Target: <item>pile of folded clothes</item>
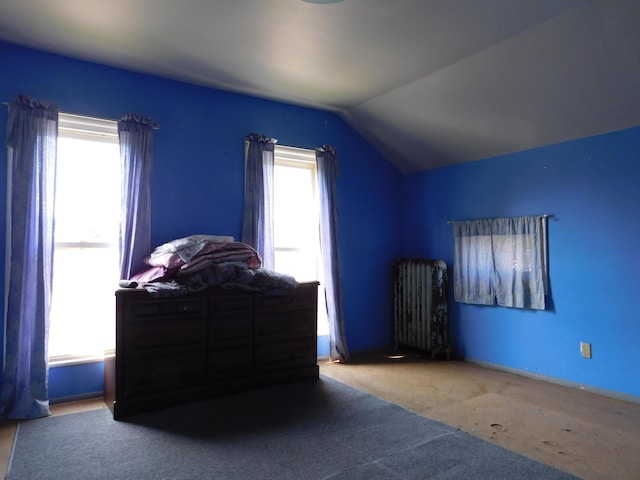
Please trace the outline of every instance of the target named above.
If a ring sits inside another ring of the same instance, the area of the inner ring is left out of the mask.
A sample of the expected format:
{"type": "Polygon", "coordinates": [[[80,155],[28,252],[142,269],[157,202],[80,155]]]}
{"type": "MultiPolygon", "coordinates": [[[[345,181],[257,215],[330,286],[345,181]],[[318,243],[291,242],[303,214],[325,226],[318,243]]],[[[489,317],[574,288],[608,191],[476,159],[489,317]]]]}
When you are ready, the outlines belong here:
{"type": "Polygon", "coordinates": [[[254,248],[245,243],[235,241],[233,237],[212,235],[191,235],[158,246],[145,261],[149,268],[132,276],[129,280],[129,286],[141,286],[155,296],[172,296],[202,290],[212,286],[227,288],[236,288],[272,294],[282,294],[297,289],[298,283],[292,276],[262,268],[261,258],[254,248]]]}

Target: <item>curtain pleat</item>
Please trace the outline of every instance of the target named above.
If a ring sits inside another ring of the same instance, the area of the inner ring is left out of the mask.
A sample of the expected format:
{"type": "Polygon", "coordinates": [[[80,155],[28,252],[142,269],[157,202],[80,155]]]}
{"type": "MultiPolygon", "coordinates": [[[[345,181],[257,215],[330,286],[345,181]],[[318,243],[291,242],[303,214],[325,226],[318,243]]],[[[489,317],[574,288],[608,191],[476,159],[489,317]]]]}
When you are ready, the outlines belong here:
{"type": "Polygon", "coordinates": [[[7,215],[7,269],[5,317],[5,358],[0,397],[0,416],[5,418],[30,419],[49,415],[48,378],[48,337],[49,313],[51,301],[54,241],[53,230],[58,119],[58,106],[20,95],[15,103],[9,104],[7,139],[8,152],[7,215]]]}
{"type": "Polygon", "coordinates": [[[118,130],[120,149],[122,173],[122,209],[119,246],[120,252],[120,274],[122,279],[127,279],[145,268],[144,260],[149,254],[151,246],[150,235],[151,211],[150,185],[153,153],[153,130],[159,127],[153,120],[133,114],[128,114],[118,121],[118,130]]]}
{"type": "Polygon", "coordinates": [[[454,280],[454,297],[457,302],[491,305],[495,303],[495,296],[492,282],[493,264],[493,256],[491,246],[491,220],[476,220],[465,222],[454,222],[453,227],[455,239],[454,280]]]}
{"type": "Polygon", "coordinates": [[[242,242],[252,246],[258,253],[262,260],[262,267],[273,270],[275,265],[273,227],[273,206],[274,198],[273,187],[274,161],[274,150],[277,140],[261,135],[250,133],[245,139],[245,169],[244,202],[242,236],[242,242]]]}
{"type": "Polygon", "coordinates": [[[542,251],[542,218],[538,217],[494,218],[492,225],[492,249],[494,253],[494,272],[493,281],[497,305],[509,307],[535,309],[545,309],[542,251]]]}

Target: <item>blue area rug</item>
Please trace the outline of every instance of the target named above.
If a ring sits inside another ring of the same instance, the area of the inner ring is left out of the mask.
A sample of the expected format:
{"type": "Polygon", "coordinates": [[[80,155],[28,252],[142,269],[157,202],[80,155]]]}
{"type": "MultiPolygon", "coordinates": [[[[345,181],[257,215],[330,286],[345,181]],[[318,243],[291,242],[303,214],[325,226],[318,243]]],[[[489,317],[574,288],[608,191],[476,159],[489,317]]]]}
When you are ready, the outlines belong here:
{"type": "Polygon", "coordinates": [[[22,422],[19,426],[8,475],[8,480],[173,479],[278,479],[394,480],[399,479],[521,479],[568,480],[576,477],[519,455],[438,422],[420,416],[326,377],[319,380],[294,383],[209,400],[139,415],[115,422],[107,409],[22,422]]]}

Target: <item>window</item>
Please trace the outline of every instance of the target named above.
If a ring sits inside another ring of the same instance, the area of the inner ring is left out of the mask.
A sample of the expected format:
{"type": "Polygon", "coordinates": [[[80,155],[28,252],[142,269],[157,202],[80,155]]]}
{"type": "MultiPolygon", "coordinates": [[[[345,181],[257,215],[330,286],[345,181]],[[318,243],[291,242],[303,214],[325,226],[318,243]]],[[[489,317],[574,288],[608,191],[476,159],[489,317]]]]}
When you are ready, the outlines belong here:
{"type": "MultiPolygon", "coordinates": [[[[290,274],[299,281],[322,281],[322,260],[320,251],[318,183],[315,151],[281,146],[274,146],[274,239],[275,271],[290,274]]],[[[318,335],[328,335],[327,313],[324,302],[320,301],[318,315],[318,335]]]]}
{"type": "Polygon", "coordinates": [[[59,121],[55,206],[53,290],[50,316],[49,359],[51,364],[84,361],[103,357],[106,350],[114,348],[115,290],[119,276],[119,258],[118,243],[121,195],[121,177],[117,122],[60,113],[59,121]]]}
{"type": "Polygon", "coordinates": [[[545,309],[545,296],[548,292],[546,221],[546,216],[476,220],[463,222],[453,222],[455,241],[454,286],[455,300],[459,302],[534,309],[545,309]]]}

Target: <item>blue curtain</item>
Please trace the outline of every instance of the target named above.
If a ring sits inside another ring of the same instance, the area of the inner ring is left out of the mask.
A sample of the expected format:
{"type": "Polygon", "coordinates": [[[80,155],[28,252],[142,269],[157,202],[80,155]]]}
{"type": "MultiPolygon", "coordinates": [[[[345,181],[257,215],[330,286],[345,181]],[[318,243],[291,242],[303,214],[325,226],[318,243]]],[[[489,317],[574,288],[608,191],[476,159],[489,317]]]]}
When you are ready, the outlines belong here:
{"type": "Polygon", "coordinates": [[[7,137],[8,155],[7,270],[5,324],[5,359],[0,400],[0,416],[5,418],[28,419],[50,415],[48,392],[48,354],[47,350],[49,314],[51,300],[54,240],[53,233],[58,117],[58,106],[20,95],[15,103],[9,104],[7,137]]]}
{"type": "Polygon", "coordinates": [[[145,268],[144,259],[149,255],[151,247],[150,232],[151,210],[150,186],[153,152],[153,130],[158,129],[158,125],[151,119],[132,114],[128,114],[118,122],[118,129],[123,180],[122,189],[122,209],[119,246],[120,252],[120,274],[122,279],[127,279],[145,268]]]}
{"type": "Polygon", "coordinates": [[[330,358],[334,361],[347,362],[350,358],[344,331],[344,323],[340,266],[338,251],[338,234],[337,230],[338,222],[336,179],[339,174],[339,161],[335,149],[327,144],[316,150],[316,159],[318,172],[320,200],[320,229],[321,251],[323,260],[324,286],[330,333],[330,358]]]}
{"type": "Polygon", "coordinates": [[[274,162],[274,148],[277,140],[261,135],[250,133],[245,139],[245,175],[243,224],[241,241],[252,246],[259,253],[264,268],[273,270],[275,266],[273,227],[273,184],[274,162]]]}

